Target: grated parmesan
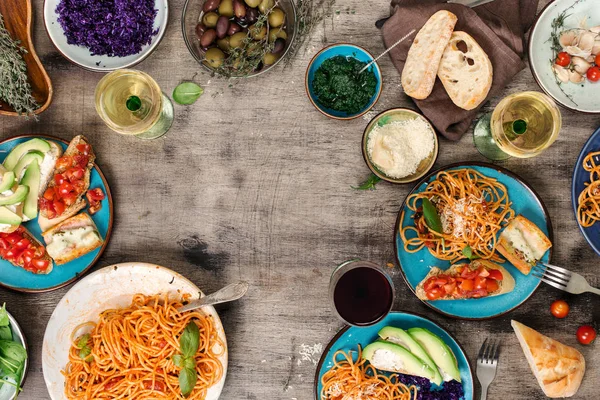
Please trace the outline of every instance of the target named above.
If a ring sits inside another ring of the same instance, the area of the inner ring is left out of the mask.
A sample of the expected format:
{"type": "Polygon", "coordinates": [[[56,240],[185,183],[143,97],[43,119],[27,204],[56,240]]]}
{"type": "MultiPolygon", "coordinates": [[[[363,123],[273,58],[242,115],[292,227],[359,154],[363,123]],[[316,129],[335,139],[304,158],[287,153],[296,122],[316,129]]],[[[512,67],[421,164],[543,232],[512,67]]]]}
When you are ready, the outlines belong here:
{"type": "Polygon", "coordinates": [[[383,126],[375,125],[368,135],[367,150],[370,159],[380,171],[391,178],[403,178],[416,172],[420,163],[432,153],[435,143],[434,133],[429,124],[421,117],[413,119],[400,121],[394,121],[383,126]]]}
{"type": "Polygon", "coordinates": [[[308,361],[314,364],[312,365],[317,365],[321,354],[323,350],[323,347],[321,343],[316,343],[312,346],[303,343],[300,346],[299,352],[300,357],[297,362],[298,365],[302,365],[302,361],[308,361]]]}
{"type": "MultiPolygon", "coordinates": [[[[456,201],[452,206],[448,205],[440,212],[440,218],[442,225],[442,229],[445,234],[450,234],[456,238],[463,238],[463,236],[470,233],[466,224],[466,220],[470,219],[478,210],[472,206],[475,204],[479,204],[483,203],[484,199],[470,195],[466,198],[462,198],[456,201]]],[[[474,233],[479,235],[479,231],[474,233]]]]}

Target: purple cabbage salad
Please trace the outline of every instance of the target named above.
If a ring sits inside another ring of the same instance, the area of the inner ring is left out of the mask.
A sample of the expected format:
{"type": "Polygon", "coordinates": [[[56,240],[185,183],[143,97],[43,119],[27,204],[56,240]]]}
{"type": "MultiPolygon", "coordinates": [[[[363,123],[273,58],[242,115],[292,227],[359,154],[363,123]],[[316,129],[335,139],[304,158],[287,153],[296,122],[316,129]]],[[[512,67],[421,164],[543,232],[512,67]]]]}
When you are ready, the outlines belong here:
{"type": "Polygon", "coordinates": [[[156,0],[61,0],[55,11],[59,16],[58,20],[63,29],[69,44],[84,46],[90,50],[92,55],[106,55],[110,57],[123,57],[139,53],[143,46],[150,43],[153,36],[158,33],[158,29],[152,30],[157,11],[154,7],[156,0]]]}
{"type": "Polygon", "coordinates": [[[448,382],[444,382],[441,388],[431,384],[429,380],[425,378],[402,374],[397,374],[399,381],[408,386],[413,385],[417,386],[418,390],[416,400],[464,400],[464,390],[461,383],[453,380],[448,382]]]}

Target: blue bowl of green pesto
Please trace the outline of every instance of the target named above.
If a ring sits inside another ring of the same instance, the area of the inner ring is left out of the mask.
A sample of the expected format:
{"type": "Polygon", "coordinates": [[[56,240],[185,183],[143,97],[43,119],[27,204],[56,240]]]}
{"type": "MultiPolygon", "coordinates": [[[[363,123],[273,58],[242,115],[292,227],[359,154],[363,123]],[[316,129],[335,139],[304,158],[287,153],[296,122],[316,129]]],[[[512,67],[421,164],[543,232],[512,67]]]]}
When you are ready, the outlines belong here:
{"type": "Polygon", "coordinates": [[[373,56],[367,51],[359,46],[348,44],[334,44],[323,49],[316,54],[309,64],[306,74],[305,84],[308,97],[317,110],[329,117],[336,119],[351,119],[356,118],[364,114],[375,105],[379,98],[382,88],[382,78],[380,69],[376,62],[360,73],[361,69],[373,60],[373,56]]]}

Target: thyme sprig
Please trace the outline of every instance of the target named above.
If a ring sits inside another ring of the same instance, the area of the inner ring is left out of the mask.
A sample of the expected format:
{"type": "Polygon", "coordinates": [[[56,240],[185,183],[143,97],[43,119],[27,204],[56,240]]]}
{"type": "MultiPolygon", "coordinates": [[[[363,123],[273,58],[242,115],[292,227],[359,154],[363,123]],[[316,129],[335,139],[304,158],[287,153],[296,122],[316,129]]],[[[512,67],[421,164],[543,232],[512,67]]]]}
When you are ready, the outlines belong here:
{"type": "Polygon", "coordinates": [[[19,115],[30,116],[34,116],[34,112],[39,106],[32,94],[32,90],[27,73],[27,67],[22,55],[28,51],[21,46],[19,41],[13,40],[5,26],[3,17],[0,13],[0,99],[12,107],[19,115]]]}

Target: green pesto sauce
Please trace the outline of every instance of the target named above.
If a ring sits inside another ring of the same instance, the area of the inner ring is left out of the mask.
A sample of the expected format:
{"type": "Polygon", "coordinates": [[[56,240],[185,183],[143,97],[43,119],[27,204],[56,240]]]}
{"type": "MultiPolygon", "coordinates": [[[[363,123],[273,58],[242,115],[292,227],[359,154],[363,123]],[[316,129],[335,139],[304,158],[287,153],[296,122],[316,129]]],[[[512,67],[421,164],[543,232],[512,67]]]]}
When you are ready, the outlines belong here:
{"type": "Polygon", "coordinates": [[[314,93],[318,101],[321,105],[334,110],[351,114],[355,114],[364,110],[371,100],[376,91],[377,81],[375,74],[371,67],[360,74],[357,73],[368,63],[360,61],[353,57],[346,57],[337,55],[324,61],[315,73],[312,85],[314,93]]]}

